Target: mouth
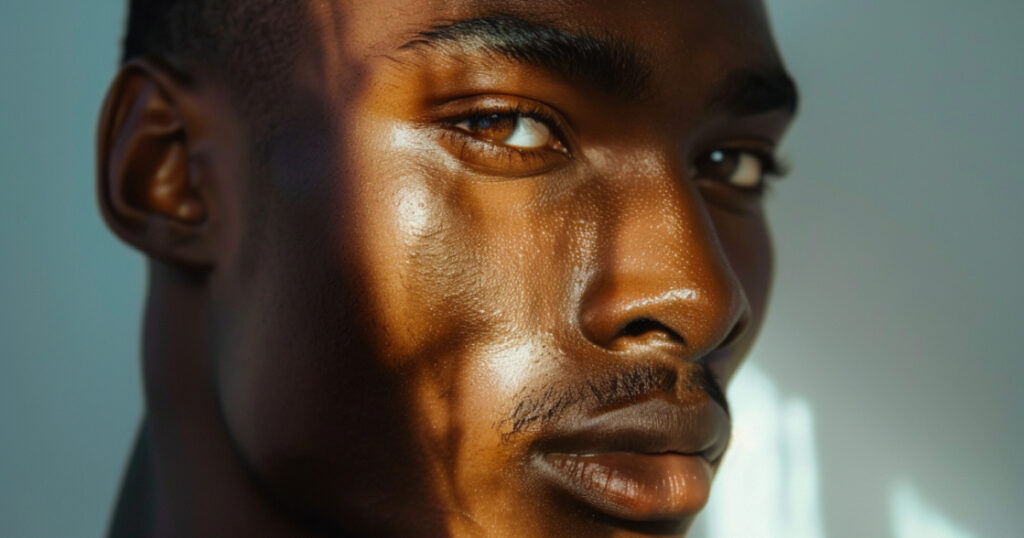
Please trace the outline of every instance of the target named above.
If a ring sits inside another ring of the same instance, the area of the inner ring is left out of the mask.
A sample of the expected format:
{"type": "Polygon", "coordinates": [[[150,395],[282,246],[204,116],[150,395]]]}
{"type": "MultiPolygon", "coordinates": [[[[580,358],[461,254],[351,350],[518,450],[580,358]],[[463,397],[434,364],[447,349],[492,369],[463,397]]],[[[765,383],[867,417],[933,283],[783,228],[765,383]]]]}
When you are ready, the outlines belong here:
{"type": "Polygon", "coordinates": [[[708,397],[697,403],[683,405],[659,397],[574,422],[569,429],[554,433],[538,443],[533,464],[538,473],[547,483],[594,510],[611,517],[631,521],[680,521],[693,516],[703,508],[709,497],[714,469],[727,447],[730,429],[728,413],[708,397]]]}

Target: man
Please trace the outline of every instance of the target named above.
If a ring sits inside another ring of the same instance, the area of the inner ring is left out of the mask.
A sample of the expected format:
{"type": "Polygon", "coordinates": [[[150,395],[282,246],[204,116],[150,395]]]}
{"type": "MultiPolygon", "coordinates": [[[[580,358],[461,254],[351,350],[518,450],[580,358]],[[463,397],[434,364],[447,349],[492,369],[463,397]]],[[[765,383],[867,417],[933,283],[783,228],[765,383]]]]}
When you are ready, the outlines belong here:
{"type": "Polygon", "coordinates": [[[151,259],[144,341],[146,416],[112,529],[113,536],[408,536],[497,537],[682,535],[704,503],[729,439],[729,421],[722,388],[740,364],[760,326],[770,280],[771,252],[760,200],[774,151],[796,108],[796,93],[772,42],[763,8],[757,0],[606,2],[559,0],[522,2],[139,0],[132,3],[124,64],[110,91],[99,126],[99,201],[110,228],[151,259]]]}

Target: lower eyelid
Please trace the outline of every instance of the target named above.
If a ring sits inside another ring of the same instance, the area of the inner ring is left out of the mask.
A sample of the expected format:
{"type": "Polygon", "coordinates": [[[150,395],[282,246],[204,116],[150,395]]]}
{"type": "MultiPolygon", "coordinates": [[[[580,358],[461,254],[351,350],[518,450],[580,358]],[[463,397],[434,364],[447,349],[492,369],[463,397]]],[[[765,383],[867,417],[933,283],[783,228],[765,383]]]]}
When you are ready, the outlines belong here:
{"type": "Polygon", "coordinates": [[[459,129],[447,129],[445,136],[450,139],[455,136],[454,141],[460,149],[458,157],[462,158],[467,150],[482,152],[495,152],[495,151],[507,153],[530,151],[529,149],[519,148],[512,146],[508,146],[481,139],[474,136],[470,133],[459,129]]]}
{"type": "Polygon", "coordinates": [[[482,144],[491,150],[521,153],[531,153],[540,154],[546,152],[553,152],[564,155],[561,151],[540,147],[519,146],[505,143],[491,141],[479,138],[464,129],[455,126],[444,129],[447,133],[446,136],[456,136],[461,137],[466,144],[473,143],[482,144]]]}

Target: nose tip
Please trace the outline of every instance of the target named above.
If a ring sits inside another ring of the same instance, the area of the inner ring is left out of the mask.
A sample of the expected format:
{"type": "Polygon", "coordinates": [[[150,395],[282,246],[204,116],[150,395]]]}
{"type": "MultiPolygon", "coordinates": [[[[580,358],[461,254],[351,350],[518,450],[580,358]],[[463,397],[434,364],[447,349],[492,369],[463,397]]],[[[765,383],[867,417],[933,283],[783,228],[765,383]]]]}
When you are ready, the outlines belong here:
{"type": "Polygon", "coordinates": [[[593,287],[581,310],[580,327],[585,337],[593,344],[614,352],[641,352],[658,350],[690,360],[697,360],[725,344],[742,331],[749,312],[746,299],[734,277],[726,273],[719,273],[714,276],[685,284],[678,282],[665,282],[640,275],[630,279],[620,277],[593,287]]]}

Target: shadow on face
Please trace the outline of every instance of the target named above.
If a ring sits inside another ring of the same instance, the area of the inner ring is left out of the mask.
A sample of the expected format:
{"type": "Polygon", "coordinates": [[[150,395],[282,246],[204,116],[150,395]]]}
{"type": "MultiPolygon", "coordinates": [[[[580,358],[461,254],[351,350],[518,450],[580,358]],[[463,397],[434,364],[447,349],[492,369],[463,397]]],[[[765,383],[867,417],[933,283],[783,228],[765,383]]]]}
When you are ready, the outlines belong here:
{"type": "MultiPolygon", "coordinates": [[[[199,299],[188,316],[203,319],[196,337],[208,358],[215,396],[230,443],[249,473],[277,502],[324,529],[370,535],[529,536],[673,535],[684,532],[707,498],[712,477],[729,440],[729,418],[722,387],[740,364],[760,325],[770,280],[771,252],[760,201],[773,153],[795,108],[795,91],[776,54],[760,4],[752,2],[553,3],[395,2],[311,5],[304,40],[288,70],[270,122],[258,129],[231,103],[212,97],[195,98],[194,107],[209,141],[204,163],[212,187],[195,187],[205,211],[187,231],[208,245],[190,265],[199,299]]],[[[174,248],[157,256],[174,266],[174,248]]]]}

